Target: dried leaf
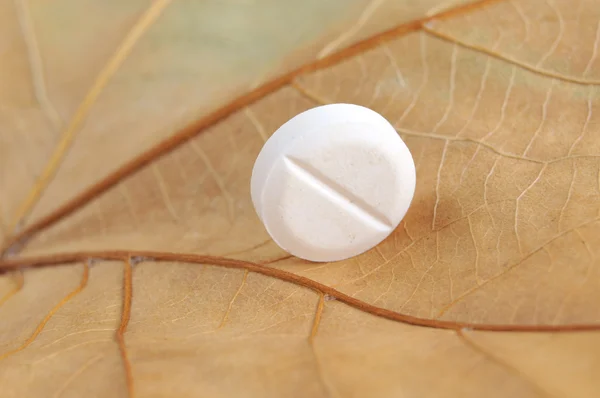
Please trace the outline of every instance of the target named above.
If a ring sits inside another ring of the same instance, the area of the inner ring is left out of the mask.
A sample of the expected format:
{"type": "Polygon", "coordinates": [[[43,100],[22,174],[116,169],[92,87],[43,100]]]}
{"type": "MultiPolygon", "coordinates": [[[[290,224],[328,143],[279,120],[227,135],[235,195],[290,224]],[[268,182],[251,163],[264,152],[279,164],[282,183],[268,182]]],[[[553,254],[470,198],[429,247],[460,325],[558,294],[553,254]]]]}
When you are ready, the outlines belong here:
{"type": "Polygon", "coordinates": [[[100,19],[118,15],[114,22],[92,25],[75,18],[84,5],[69,3],[62,15],[50,13],[45,5],[6,6],[6,43],[21,43],[0,74],[21,73],[2,94],[3,169],[16,168],[2,179],[4,220],[22,219],[24,231],[17,232],[5,221],[8,250],[0,267],[53,264],[57,266],[3,274],[0,283],[0,382],[7,396],[334,396],[379,397],[400,396],[563,396],[594,397],[600,395],[600,321],[596,303],[600,302],[599,232],[600,186],[597,51],[598,9],[592,1],[489,1],[469,7],[435,1],[413,2],[356,1],[351,8],[342,2],[264,5],[139,3],[95,5],[100,19]],[[288,256],[270,240],[252,208],[249,192],[250,169],[263,143],[280,124],[304,109],[330,102],[353,102],[374,108],[392,122],[409,147],[417,164],[417,189],[413,205],[400,227],[378,247],[356,258],[331,264],[314,264],[288,256]],[[71,119],[90,85],[132,26],[154,17],[100,88],[74,133],[74,144],[59,157],[56,176],[39,190],[33,209],[17,210],[71,119]],[[86,50],[73,64],[83,69],[71,76],[47,58],[68,51],[86,50]],[[194,135],[186,130],[159,144],[173,129],[200,117],[206,127],[194,135]],[[82,36],[67,46],[63,20],[69,17],[81,24],[82,36]],[[29,131],[39,145],[24,145],[16,131],[29,131]],[[98,29],[107,29],[107,41],[93,49],[98,29]],[[56,111],[59,127],[52,124],[52,109],[56,111]],[[233,21],[227,29],[214,21],[233,21]],[[452,13],[430,17],[454,6],[452,13]],[[21,71],[29,64],[33,78],[21,71]],[[261,88],[260,83],[285,76],[261,88]],[[249,90],[248,96],[226,105],[249,90]]]}

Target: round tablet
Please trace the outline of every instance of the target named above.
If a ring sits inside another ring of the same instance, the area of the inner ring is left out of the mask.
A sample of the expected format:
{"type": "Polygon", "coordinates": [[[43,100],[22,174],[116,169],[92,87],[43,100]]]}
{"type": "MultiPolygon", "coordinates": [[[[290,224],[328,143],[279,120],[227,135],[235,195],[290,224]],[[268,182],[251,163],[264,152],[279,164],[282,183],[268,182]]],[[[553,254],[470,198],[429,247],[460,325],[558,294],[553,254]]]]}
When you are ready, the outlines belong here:
{"type": "Polygon", "coordinates": [[[397,227],[409,208],[415,189],[415,166],[410,152],[392,125],[379,114],[365,107],[349,104],[332,104],[311,109],[296,116],[284,124],[268,139],[257,158],[252,172],[251,193],[253,204],[268,233],[280,247],[295,256],[312,261],[333,261],[345,259],[367,251],[382,241],[397,227]]]}

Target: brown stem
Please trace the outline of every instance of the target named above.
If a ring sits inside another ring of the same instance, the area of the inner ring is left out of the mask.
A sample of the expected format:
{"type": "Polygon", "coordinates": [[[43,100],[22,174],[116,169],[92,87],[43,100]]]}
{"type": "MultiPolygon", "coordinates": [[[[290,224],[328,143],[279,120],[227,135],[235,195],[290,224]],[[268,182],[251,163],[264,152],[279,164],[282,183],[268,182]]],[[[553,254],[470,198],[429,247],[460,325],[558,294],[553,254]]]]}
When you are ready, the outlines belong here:
{"type": "Polygon", "coordinates": [[[600,330],[600,324],[542,325],[479,324],[475,323],[447,321],[422,318],[400,313],[387,309],[375,306],[343,293],[333,288],[310,279],[293,273],[259,264],[245,261],[221,257],[193,254],[146,251],[135,251],[115,250],[113,251],[93,251],[53,254],[44,256],[12,258],[0,260],[0,272],[28,267],[53,266],[84,261],[92,259],[129,261],[130,258],[136,261],[173,262],[173,261],[200,264],[207,264],[226,268],[243,269],[299,285],[327,295],[361,311],[380,317],[399,322],[412,325],[432,328],[456,330],[465,329],[485,331],[522,332],[567,332],[596,331],[600,330]]]}
{"type": "Polygon", "coordinates": [[[130,318],[132,299],[132,268],[131,259],[128,255],[124,260],[123,288],[123,305],[120,325],[116,333],[116,337],[125,372],[128,395],[130,397],[134,397],[134,388],[131,364],[128,356],[124,337],[130,318]]]}

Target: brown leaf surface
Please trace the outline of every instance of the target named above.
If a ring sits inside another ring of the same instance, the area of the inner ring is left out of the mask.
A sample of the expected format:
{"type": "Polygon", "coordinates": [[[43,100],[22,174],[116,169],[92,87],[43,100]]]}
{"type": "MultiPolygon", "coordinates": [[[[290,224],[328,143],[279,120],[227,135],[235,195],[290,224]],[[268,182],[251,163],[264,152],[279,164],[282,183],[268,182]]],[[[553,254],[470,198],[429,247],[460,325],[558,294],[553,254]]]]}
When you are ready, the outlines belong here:
{"type": "Polygon", "coordinates": [[[468,1],[462,0],[449,4],[434,0],[421,1],[416,6],[405,0],[396,4],[379,0],[311,0],[300,2],[269,1],[232,3],[159,0],[111,1],[106,2],[61,0],[50,3],[18,0],[14,3],[6,2],[0,6],[2,29],[0,49],[5,48],[1,69],[0,126],[2,173],[0,177],[0,213],[9,227],[40,217],[88,186],[172,134],[174,126],[181,126],[209,113],[238,95],[291,70],[380,31],[468,1]],[[30,192],[37,177],[43,178],[38,191],[30,192]],[[47,161],[54,166],[44,170],[47,161]],[[47,194],[42,194],[51,179],[47,194]]]}
{"type": "Polygon", "coordinates": [[[99,21],[118,13],[116,20],[92,25],[75,18],[85,5],[65,1],[65,14],[53,14],[43,5],[3,5],[7,40],[15,54],[0,66],[1,74],[22,77],[0,80],[8,89],[1,92],[3,225],[17,216],[25,221],[21,244],[11,247],[0,266],[59,264],[0,275],[0,388],[6,396],[237,396],[241,397],[552,396],[597,397],[600,393],[600,317],[597,304],[600,300],[600,189],[597,42],[600,13],[593,1],[497,1],[462,10],[456,2],[356,2],[350,8],[341,2],[264,5],[160,2],[96,5],[99,21]],[[350,101],[371,107],[390,120],[407,143],[417,163],[417,189],[413,205],[400,227],[378,247],[354,259],[328,264],[315,264],[289,257],[269,239],[253,209],[248,191],[252,164],[265,139],[288,118],[317,104],[350,101]],[[89,87],[131,29],[154,11],[157,15],[97,93],[80,125],[73,132],[76,141],[58,160],[59,170],[30,213],[17,210],[59,140],[89,87]],[[173,127],[209,113],[263,82],[320,57],[316,65],[256,93],[260,100],[235,103],[232,112],[179,147],[112,181],[111,173],[173,133],[173,127]],[[131,261],[112,251],[181,253],[178,261],[134,257],[131,261]],[[218,260],[197,261],[183,253],[210,254],[268,265],[258,274],[255,266],[218,260]],[[70,74],[46,54],[65,54],[86,50],[70,64],[79,72],[70,74]],[[83,32],[75,43],[64,46],[65,18],[76,20],[83,32]],[[407,21],[424,18],[454,6],[457,12],[380,34],[376,33],[407,21]],[[73,202],[78,192],[105,180],[107,189],[87,201],[73,202]],[[433,328],[402,324],[406,314],[433,328]],[[106,29],[107,40],[95,50],[98,29],[106,29]],[[293,11],[294,17],[264,23],[271,13],[284,16],[293,11]],[[234,21],[230,31],[214,21],[234,21]],[[375,35],[350,50],[338,50],[375,35]],[[281,39],[281,31],[298,33],[281,39]],[[221,39],[232,46],[213,46],[221,39]]]}

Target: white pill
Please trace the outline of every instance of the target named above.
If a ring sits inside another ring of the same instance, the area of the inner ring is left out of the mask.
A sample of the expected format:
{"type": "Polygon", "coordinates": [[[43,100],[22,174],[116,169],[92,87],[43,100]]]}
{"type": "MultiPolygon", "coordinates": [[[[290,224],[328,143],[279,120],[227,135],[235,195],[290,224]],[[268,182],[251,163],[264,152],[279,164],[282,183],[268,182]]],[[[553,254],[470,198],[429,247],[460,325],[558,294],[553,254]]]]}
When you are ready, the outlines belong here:
{"type": "Polygon", "coordinates": [[[337,261],[363,253],[381,242],[397,227],[409,208],[415,189],[415,166],[410,152],[391,124],[379,114],[362,106],[347,104],[332,104],[311,109],[296,116],[284,124],[268,139],[257,158],[253,169],[251,181],[251,194],[254,206],[268,233],[280,247],[295,256],[312,261],[337,261]]]}

